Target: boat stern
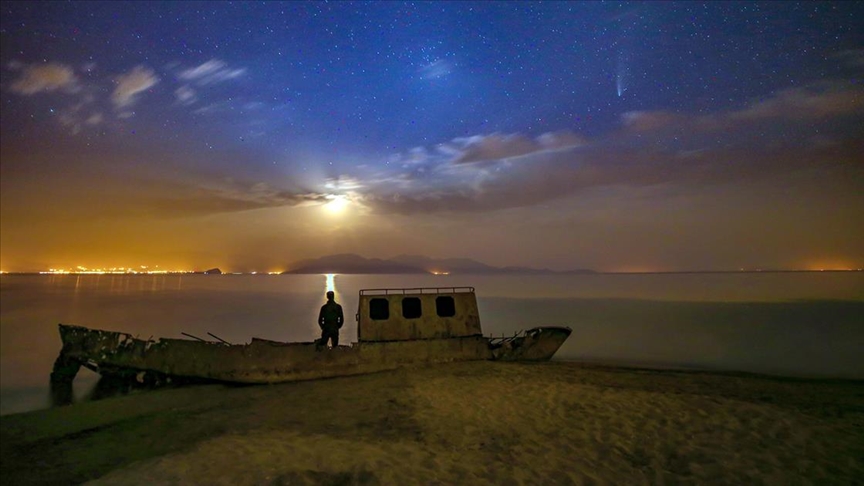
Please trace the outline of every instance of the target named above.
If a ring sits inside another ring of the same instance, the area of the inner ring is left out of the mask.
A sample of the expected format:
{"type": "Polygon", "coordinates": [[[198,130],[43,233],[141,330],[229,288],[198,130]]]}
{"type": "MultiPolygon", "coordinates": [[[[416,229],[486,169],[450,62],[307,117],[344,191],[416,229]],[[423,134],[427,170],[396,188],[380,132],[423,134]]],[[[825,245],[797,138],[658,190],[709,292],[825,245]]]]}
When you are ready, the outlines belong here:
{"type": "Polygon", "coordinates": [[[504,361],[545,361],[551,359],[557,351],[570,335],[572,331],[569,327],[549,326],[530,329],[509,338],[491,338],[489,342],[493,360],[504,361]]]}

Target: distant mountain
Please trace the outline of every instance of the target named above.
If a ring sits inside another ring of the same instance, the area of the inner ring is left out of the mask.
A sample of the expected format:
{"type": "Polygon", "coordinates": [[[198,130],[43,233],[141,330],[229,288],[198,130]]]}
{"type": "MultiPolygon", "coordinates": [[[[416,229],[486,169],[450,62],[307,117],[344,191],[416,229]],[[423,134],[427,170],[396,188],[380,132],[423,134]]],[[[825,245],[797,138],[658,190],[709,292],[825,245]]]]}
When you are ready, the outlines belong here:
{"type": "Polygon", "coordinates": [[[422,269],[427,273],[436,271],[439,272],[462,273],[494,273],[500,269],[469,259],[462,258],[440,259],[434,259],[429,257],[416,255],[400,255],[389,260],[409,266],[422,269]]]}
{"type": "Polygon", "coordinates": [[[202,272],[198,271],[192,273],[201,274],[210,274],[221,275],[222,271],[218,268],[212,268],[202,272]]]}
{"type": "Polygon", "coordinates": [[[591,270],[582,269],[563,272],[557,272],[547,269],[537,269],[525,267],[494,267],[471,259],[461,258],[438,259],[417,255],[401,255],[388,259],[370,259],[354,254],[340,254],[297,262],[289,266],[290,270],[282,272],[288,274],[314,274],[329,273],[352,274],[423,274],[436,273],[459,274],[520,274],[595,273],[591,270]]]}
{"type": "Polygon", "coordinates": [[[468,274],[532,274],[581,273],[597,273],[592,270],[579,269],[560,272],[544,268],[540,269],[518,266],[496,267],[485,264],[472,259],[462,258],[436,259],[418,255],[400,255],[388,260],[411,266],[421,268],[429,272],[438,272],[468,274]]]}
{"type": "Polygon", "coordinates": [[[596,271],[591,269],[574,269],[572,270],[568,270],[559,272],[555,272],[555,273],[562,274],[566,274],[570,275],[577,274],[595,274],[600,273],[596,271]]]}
{"type": "Polygon", "coordinates": [[[282,274],[325,274],[329,273],[352,274],[399,274],[428,273],[422,269],[380,259],[367,259],[355,254],[340,254],[302,261],[290,265],[290,269],[282,274]]]}

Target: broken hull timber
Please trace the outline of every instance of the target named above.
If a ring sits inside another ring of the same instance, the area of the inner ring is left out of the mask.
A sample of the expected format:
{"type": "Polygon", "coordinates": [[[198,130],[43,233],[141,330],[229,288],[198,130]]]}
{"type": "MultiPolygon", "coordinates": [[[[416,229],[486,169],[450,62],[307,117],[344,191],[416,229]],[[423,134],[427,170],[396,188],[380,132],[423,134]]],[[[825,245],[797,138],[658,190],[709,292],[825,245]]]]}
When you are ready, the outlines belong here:
{"type": "Polygon", "coordinates": [[[364,342],[329,349],[320,347],[315,343],[282,343],[254,338],[250,344],[238,345],[181,339],[140,340],[127,333],[91,329],[83,327],[59,324],[63,347],[52,374],[52,381],[71,381],[81,365],[104,375],[127,375],[144,372],[169,377],[249,384],[275,383],[371,373],[403,367],[460,361],[489,360],[515,361],[530,360],[549,360],[570,334],[570,328],[556,327],[536,328],[502,342],[479,336],[382,342],[364,342]]]}

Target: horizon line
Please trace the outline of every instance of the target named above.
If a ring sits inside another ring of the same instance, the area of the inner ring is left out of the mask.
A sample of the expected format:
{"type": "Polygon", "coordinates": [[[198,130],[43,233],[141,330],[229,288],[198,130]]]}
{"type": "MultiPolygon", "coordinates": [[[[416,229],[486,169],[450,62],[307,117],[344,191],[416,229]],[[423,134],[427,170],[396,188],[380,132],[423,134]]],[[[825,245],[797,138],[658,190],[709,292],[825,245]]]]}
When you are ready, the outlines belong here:
{"type": "MultiPolygon", "coordinates": [[[[530,271],[518,272],[439,272],[393,273],[345,272],[314,272],[270,271],[222,272],[218,273],[209,271],[191,270],[178,270],[176,271],[144,272],[101,272],[83,271],[79,272],[67,271],[60,272],[42,271],[0,271],[0,275],[38,275],[42,276],[83,275],[93,275],[97,276],[110,275],[114,276],[205,275],[211,276],[228,275],[252,275],[263,276],[286,275],[423,275],[443,276],[464,275],[499,275],[535,273],[530,271]]],[[[864,268],[845,268],[843,269],[749,269],[727,270],[678,270],[656,271],[608,271],[581,269],[577,270],[537,270],[536,274],[560,275],[564,274],[583,275],[640,275],[663,274],[732,274],[755,273],[814,273],[837,272],[863,272],[864,268]]]]}

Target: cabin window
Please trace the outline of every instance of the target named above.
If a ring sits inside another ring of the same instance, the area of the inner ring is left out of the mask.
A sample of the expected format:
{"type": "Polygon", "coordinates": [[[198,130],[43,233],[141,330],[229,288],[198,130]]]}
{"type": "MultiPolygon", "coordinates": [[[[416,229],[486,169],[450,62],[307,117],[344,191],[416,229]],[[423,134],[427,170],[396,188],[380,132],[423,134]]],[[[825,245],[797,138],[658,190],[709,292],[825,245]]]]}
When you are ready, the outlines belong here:
{"type": "Polygon", "coordinates": [[[421,315],[421,302],[419,298],[413,297],[407,297],[402,299],[402,313],[404,318],[408,319],[419,318],[421,315]]]}
{"type": "Polygon", "coordinates": [[[440,296],[436,298],[436,309],[438,317],[451,317],[455,316],[456,312],[455,307],[455,303],[453,297],[449,296],[440,296]]]}
{"type": "Polygon", "coordinates": [[[387,299],[380,298],[370,299],[370,308],[369,312],[371,320],[389,320],[389,303],[387,299]]]}

